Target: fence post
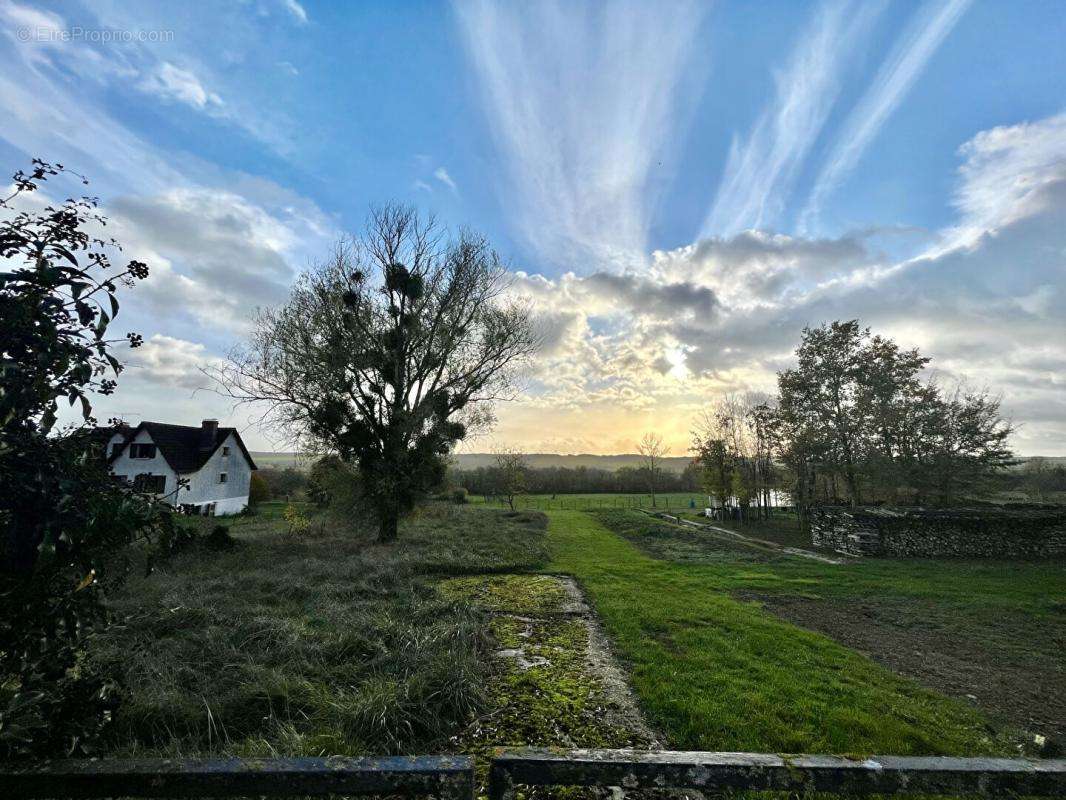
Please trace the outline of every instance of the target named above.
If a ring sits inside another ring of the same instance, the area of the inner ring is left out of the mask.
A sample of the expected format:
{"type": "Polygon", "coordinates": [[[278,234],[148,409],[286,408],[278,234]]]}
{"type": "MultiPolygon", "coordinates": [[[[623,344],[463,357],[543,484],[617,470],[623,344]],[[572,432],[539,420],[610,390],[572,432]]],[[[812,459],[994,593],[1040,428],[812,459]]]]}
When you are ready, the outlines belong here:
{"type": "Polygon", "coordinates": [[[488,800],[512,800],[514,796],[514,784],[510,770],[494,758],[491,763],[487,791],[488,800]]]}

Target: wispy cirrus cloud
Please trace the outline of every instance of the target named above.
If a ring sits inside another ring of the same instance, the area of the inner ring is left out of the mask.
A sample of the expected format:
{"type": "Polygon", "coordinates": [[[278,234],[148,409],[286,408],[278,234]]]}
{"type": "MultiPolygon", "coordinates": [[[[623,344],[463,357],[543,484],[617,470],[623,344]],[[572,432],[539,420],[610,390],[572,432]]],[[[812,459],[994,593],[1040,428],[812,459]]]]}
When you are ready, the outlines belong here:
{"type": "Polygon", "coordinates": [[[656,199],[652,173],[664,169],[670,143],[684,125],[688,110],[682,102],[683,86],[707,4],[682,0],[668,4],[574,4],[558,2],[498,4],[480,0],[461,1],[454,4],[460,32],[484,95],[486,111],[505,172],[500,194],[512,205],[513,225],[534,251],[551,266],[591,269],[608,264],[633,266],[646,261],[648,228],[656,199]]]}
{"type": "Polygon", "coordinates": [[[200,80],[193,72],[180,68],[169,62],[161,62],[142,84],[144,90],[164,98],[178,101],[197,109],[221,108],[224,104],[221,98],[215,93],[205,88],[200,80]]]}
{"type": "Polygon", "coordinates": [[[773,389],[776,371],[788,367],[803,327],[854,316],[907,346],[920,346],[946,380],[964,377],[1004,393],[1006,410],[1025,426],[1014,441],[1020,453],[1066,453],[1066,403],[1063,392],[1066,351],[1060,332],[1066,307],[1066,113],[1039,120],[984,130],[963,144],[954,201],[957,223],[940,231],[938,248],[902,261],[876,251],[867,232],[822,239],[752,230],[654,253],[648,271],[559,276],[517,274],[513,290],[528,299],[549,336],[533,376],[535,391],[500,412],[502,438],[538,446],[544,435],[543,416],[549,408],[555,437],[584,437],[599,444],[579,446],[601,452],[633,446],[612,443],[619,433],[655,428],[676,448],[684,450],[689,423],[706,399],[726,392],[773,389]]]}
{"type": "Polygon", "coordinates": [[[307,24],[309,20],[306,10],[297,0],[284,0],[283,4],[285,8],[299,24],[307,24]]]}
{"type": "Polygon", "coordinates": [[[449,188],[454,193],[458,194],[458,188],[454,180],[444,166],[440,166],[434,171],[433,176],[440,182],[449,188]]]}
{"type": "Polygon", "coordinates": [[[727,236],[749,229],[772,226],[784,207],[798,172],[823,127],[840,90],[842,73],[850,55],[867,34],[872,22],[882,11],[883,2],[858,4],[842,1],[821,4],[806,28],[798,33],[795,45],[785,67],[775,74],[775,93],[773,101],[765,108],[746,139],[734,140],[717,193],[703,228],[703,236],[727,236]]]}
{"type": "Polygon", "coordinates": [[[800,229],[805,230],[816,222],[821,207],[828,196],[856,166],[865,151],[923,71],[929,60],[965,13],[973,0],[932,0],[916,14],[881,67],[872,84],[846,120],[837,138],[832,152],[817,178],[800,220],[800,229]]]}

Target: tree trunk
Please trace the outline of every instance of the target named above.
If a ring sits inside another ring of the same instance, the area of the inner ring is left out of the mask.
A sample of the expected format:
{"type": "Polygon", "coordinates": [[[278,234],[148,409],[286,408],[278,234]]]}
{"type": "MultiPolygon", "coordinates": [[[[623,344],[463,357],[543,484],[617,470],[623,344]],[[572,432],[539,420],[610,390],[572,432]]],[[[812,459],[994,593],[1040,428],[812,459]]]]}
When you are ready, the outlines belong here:
{"type": "Polygon", "coordinates": [[[381,511],[379,518],[379,541],[383,543],[391,542],[396,540],[398,536],[398,529],[399,515],[393,508],[381,511]]]}

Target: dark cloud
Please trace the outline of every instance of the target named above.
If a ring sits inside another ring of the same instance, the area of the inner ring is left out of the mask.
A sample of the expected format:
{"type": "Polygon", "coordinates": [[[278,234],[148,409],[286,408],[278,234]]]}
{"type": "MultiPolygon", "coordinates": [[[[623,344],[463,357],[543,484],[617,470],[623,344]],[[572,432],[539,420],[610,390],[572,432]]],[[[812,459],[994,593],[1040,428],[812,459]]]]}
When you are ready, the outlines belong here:
{"type": "Polygon", "coordinates": [[[634,314],[666,320],[674,319],[680,315],[710,317],[716,313],[718,301],[714,291],[708,287],[689,282],[661,283],[644,276],[639,276],[632,273],[616,274],[604,272],[598,272],[582,280],[583,288],[601,300],[607,299],[617,305],[625,307],[634,314]]]}

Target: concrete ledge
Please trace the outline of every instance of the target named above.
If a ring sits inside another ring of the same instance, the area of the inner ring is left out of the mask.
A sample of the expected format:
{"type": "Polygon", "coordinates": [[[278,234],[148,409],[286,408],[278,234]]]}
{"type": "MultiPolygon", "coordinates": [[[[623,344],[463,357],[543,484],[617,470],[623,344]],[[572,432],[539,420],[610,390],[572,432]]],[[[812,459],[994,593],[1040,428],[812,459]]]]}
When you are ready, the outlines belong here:
{"type": "Polygon", "coordinates": [[[514,785],[618,786],[627,789],[672,788],[716,792],[732,790],[775,790],[795,792],[821,792],[850,795],[897,794],[968,795],[988,797],[1008,795],[1066,796],[1066,760],[1018,760],[1008,759],[874,756],[863,760],[831,756],[704,752],[645,752],[626,750],[583,750],[499,749],[495,753],[490,772],[489,800],[506,800],[513,795],[514,785]]]}
{"type": "Polygon", "coordinates": [[[305,795],[431,795],[444,798],[472,800],[474,788],[473,759],[463,756],[420,756],[416,757],[249,759],[194,760],[176,759],[108,760],[68,760],[0,765],[0,794],[5,800],[19,798],[164,797],[199,797],[305,795]]]}

